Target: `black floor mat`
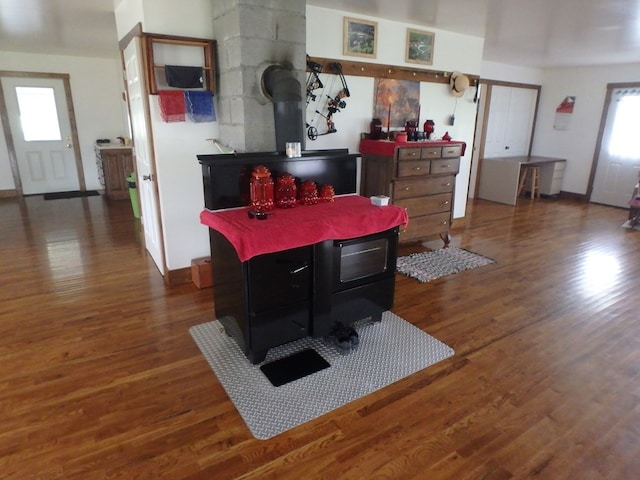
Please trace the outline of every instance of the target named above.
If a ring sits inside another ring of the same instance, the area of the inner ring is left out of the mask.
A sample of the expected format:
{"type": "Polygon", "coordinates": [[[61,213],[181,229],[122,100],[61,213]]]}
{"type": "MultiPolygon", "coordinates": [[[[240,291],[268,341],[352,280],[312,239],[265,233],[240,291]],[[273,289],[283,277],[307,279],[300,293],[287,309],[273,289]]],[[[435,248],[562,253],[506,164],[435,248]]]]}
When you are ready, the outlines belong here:
{"type": "Polygon", "coordinates": [[[287,357],[262,365],[260,368],[265,375],[274,386],[278,387],[312,374],[331,366],[322,356],[312,349],[306,349],[287,357]]]}
{"type": "Polygon", "coordinates": [[[100,194],[95,190],[90,190],[86,191],[74,191],[58,192],[44,193],[44,200],[50,200],[71,198],[91,196],[97,196],[100,194]]]}

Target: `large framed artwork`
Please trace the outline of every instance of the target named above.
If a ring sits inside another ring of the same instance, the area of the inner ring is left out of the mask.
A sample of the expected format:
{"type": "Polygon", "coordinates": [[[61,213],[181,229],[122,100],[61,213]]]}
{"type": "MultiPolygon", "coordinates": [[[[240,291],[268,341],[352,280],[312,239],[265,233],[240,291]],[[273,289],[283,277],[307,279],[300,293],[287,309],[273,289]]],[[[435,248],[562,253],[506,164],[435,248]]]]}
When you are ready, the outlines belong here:
{"type": "Polygon", "coordinates": [[[403,80],[376,78],[375,83],[373,117],[381,120],[383,128],[388,129],[402,129],[405,125],[407,121],[418,121],[420,109],[420,82],[403,80]]]}
{"type": "Polygon", "coordinates": [[[435,34],[432,32],[423,31],[412,29],[407,29],[406,38],[406,53],[405,60],[410,63],[415,63],[419,64],[432,65],[433,61],[434,41],[435,34]]]}
{"type": "Polygon", "coordinates": [[[372,58],[376,58],[377,48],[377,22],[370,21],[359,19],[344,17],[343,38],[343,54],[348,55],[372,58]]]}

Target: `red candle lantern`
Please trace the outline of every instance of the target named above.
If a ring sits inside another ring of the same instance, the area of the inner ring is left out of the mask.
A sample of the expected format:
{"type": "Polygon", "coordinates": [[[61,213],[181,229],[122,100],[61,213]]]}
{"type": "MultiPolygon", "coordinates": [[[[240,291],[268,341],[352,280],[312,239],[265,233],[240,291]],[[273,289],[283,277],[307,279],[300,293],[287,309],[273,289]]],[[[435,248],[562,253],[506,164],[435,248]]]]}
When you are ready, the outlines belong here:
{"type": "Polygon", "coordinates": [[[276,180],[275,201],[276,207],[281,208],[292,208],[296,206],[297,196],[297,188],[295,182],[295,178],[287,172],[283,172],[276,180]]]}
{"type": "Polygon", "coordinates": [[[334,201],[334,197],[335,193],[333,186],[329,184],[325,184],[321,186],[320,195],[320,201],[322,202],[329,203],[334,201]]]}
{"type": "Polygon", "coordinates": [[[305,180],[300,186],[298,192],[298,196],[299,202],[303,205],[313,205],[318,203],[318,197],[317,186],[315,182],[311,180],[305,180]]]}
{"type": "Polygon", "coordinates": [[[274,183],[269,170],[264,166],[258,166],[253,169],[250,181],[250,205],[253,211],[258,212],[265,212],[273,209],[274,203],[274,183]]]}

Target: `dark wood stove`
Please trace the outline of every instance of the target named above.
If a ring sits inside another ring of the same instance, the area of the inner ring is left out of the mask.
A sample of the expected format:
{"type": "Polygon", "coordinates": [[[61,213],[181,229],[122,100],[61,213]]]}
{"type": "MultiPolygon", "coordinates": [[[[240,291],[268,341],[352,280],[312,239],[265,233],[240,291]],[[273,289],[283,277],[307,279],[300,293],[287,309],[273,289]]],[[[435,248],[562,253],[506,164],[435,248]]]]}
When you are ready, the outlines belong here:
{"type": "MultiPolygon", "coordinates": [[[[364,318],[380,319],[383,312],[393,306],[398,234],[399,217],[395,216],[382,231],[367,232],[373,222],[364,220],[361,235],[349,227],[350,236],[325,238],[277,251],[267,251],[246,258],[238,252],[233,230],[243,216],[243,212],[219,210],[223,208],[243,206],[241,177],[243,171],[259,164],[267,165],[272,172],[289,172],[302,179],[312,179],[333,185],[338,195],[356,192],[356,157],[343,150],[314,152],[294,161],[277,153],[226,156],[202,155],[197,157],[202,165],[206,208],[216,213],[202,213],[203,224],[208,217],[216,222],[209,225],[213,275],[213,288],[216,316],[253,364],[263,362],[269,348],[307,336],[326,337],[337,322],[347,325],[364,318]]],[[[299,206],[295,208],[297,230],[269,229],[271,220],[254,220],[246,225],[273,237],[318,230],[334,217],[349,224],[341,205],[354,205],[378,216],[382,207],[374,207],[361,197],[343,198],[338,198],[333,206],[299,206]]],[[[354,209],[352,222],[360,222],[363,210],[354,209]]],[[[279,221],[289,211],[276,211],[279,221]]],[[[406,222],[406,211],[392,207],[401,211],[406,222]]]]}

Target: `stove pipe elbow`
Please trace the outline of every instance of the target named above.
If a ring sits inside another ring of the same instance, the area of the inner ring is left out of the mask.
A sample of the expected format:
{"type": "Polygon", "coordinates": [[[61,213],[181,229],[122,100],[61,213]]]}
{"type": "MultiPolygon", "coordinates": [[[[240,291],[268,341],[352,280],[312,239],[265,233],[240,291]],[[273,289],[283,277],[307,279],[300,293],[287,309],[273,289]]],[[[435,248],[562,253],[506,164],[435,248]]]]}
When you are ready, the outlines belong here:
{"type": "Polygon", "coordinates": [[[280,65],[272,65],[263,72],[263,87],[265,92],[271,99],[274,103],[281,102],[294,102],[301,101],[302,99],[300,82],[296,79],[292,70],[289,70],[280,65]]]}

